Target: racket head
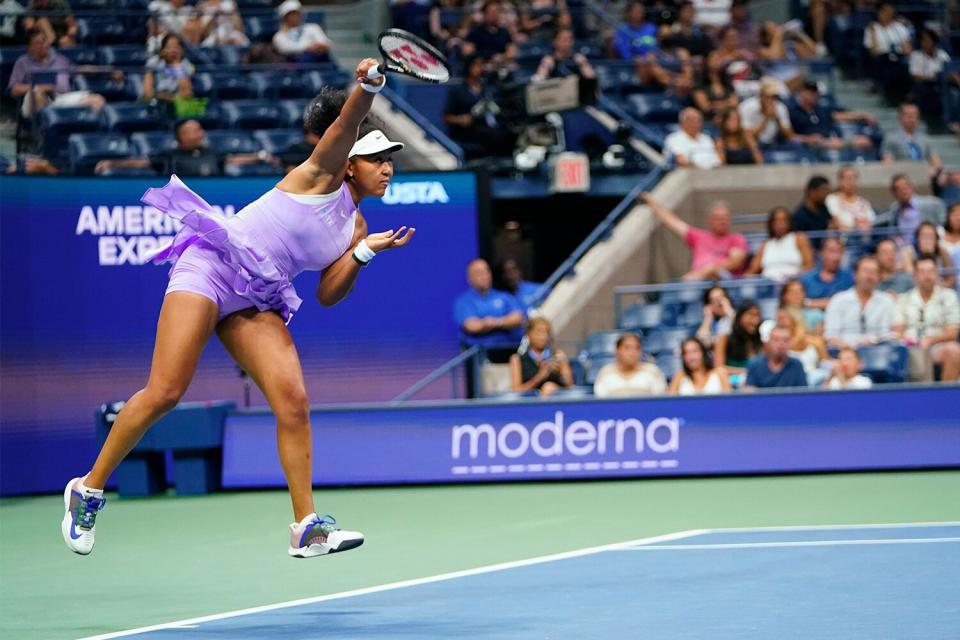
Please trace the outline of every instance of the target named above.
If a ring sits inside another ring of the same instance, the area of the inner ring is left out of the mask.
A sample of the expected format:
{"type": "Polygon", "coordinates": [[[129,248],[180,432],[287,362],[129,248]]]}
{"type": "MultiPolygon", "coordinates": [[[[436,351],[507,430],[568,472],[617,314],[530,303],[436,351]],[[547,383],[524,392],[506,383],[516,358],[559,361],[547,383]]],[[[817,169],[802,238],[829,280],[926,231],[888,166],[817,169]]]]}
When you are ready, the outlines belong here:
{"type": "Polygon", "coordinates": [[[417,36],[404,30],[394,28],[386,30],[379,34],[377,41],[379,51],[384,59],[386,69],[395,73],[400,73],[426,82],[437,83],[446,83],[450,78],[450,67],[444,55],[434,47],[417,36]]]}

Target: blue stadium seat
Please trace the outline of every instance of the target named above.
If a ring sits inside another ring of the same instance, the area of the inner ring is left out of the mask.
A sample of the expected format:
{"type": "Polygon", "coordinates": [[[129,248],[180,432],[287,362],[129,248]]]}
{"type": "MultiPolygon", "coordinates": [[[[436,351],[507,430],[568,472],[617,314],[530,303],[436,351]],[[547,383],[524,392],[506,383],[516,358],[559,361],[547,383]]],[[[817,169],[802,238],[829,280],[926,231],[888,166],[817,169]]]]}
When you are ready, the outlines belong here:
{"type": "Polygon", "coordinates": [[[193,118],[200,122],[203,128],[206,130],[220,129],[223,125],[223,120],[222,111],[219,103],[213,102],[209,102],[206,107],[204,115],[193,118]]]}
{"type": "Polygon", "coordinates": [[[258,130],[253,132],[253,136],[260,146],[269,153],[276,155],[284,152],[292,145],[303,140],[304,134],[301,129],[273,129],[269,130],[258,130]]]}
{"type": "Polygon", "coordinates": [[[656,356],[656,366],[662,371],[668,382],[672,379],[675,374],[682,368],[682,363],[680,355],[674,352],[664,352],[656,356]]]}
{"type": "Polygon", "coordinates": [[[258,163],[246,165],[227,165],[224,169],[225,175],[235,177],[266,176],[277,175],[281,175],[285,172],[282,166],[273,165],[268,163],[258,162],[258,163]]]}
{"type": "Polygon", "coordinates": [[[141,44],[134,44],[130,45],[116,45],[99,47],[99,63],[105,65],[116,66],[141,67],[145,65],[148,57],[145,47],[141,44]]]}
{"type": "Polygon", "coordinates": [[[729,290],[731,293],[735,291],[738,295],[738,299],[759,299],[773,297],[775,294],[775,285],[770,282],[742,282],[730,287],[729,290]]]}
{"type": "Polygon", "coordinates": [[[614,356],[610,355],[605,356],[599,355],[590,358],[586,361],[584,366],[585,372],[584,380],[586,384],[591,385],[595,382],[598,374],[601,369],[608,364],[615,361],[614,356]]]}
{"type": "Polygon", "coordinates": [[[759,307],[762,318],[766,320],[776,320],[777,314],[779,307],[779,300],[775,298],[758,299],[757,303],[759,307]]]}
{"type": "Polygon", "coordinates": [[[216,72],[202,72],[195,74],[192,81],[194,94],[199,97],[213,97],[221,100],[232,99],[242,99],[254,97],[256,93],[250,82],[249,76],[243,73],[231,71],[220,71],[216,72]]]}
{"type": "Polygon", "coordinates": [[[305,73],[252,72],[249,76],[250,86],[256,96],[262,99],[284,99],[311,98],[317,94],[323,85],[323,79],[317,70],[305,73]]]}
{"type": "Polygon", "coordinates": [[[841,149],[821,149],[819,153],[819,159],[824,162],[835,163],[859,163],[876,161],[879,157],[877,151],[873,149],[865,150],[854,149],[850,147],[845,147],[841,149]]]}
{"type": "Polygon", "coordinates": [[[113,80],[109,75],[103,74],[79,74],[74,76],[73,81],[75,88],[82,91],[88,91],[102,95],[106,100],[115,102],[136,100],[139,96],[133,83],[126,79],[119,82],[113,80]]]}
{"type": "Polygon", "coordinates": [[[405,82],[404,87],[406,91],[401,93],[408,103],[442,131],[446,131],[446,126],[443,121],[443,117],[448,91],[452,90],[455,86],[462,83],[458,81],[452,81],[446,85],[435,85],[423,83],[414,84],[405,82]]]}
{"type": "Polygon", "coordinates": [[[26,51],[25,47],[0,47],[0,89],[6,97],[9,95],[7,89],[12,69],[17,59],[24,55],[26,51]]]}
{"type": "Polygon", "coordinates": [[[80,46],[78,47],[73,47],[57,49],[57,52],[63,55],[73,63],[77,65],[94,65],[99,63],[99,56],[97,50],[91,47],[80,46]]]}
{"type": "Polygon", "coordinates": [[[278,103],[279,115],[279,120],[276,124],[280,126],[291,128],[298,127],[302,127],[303,113],[309,101],[305,100],[285,100],[278,103]]]}
{"type": "Polygon", "coordinates": [[[658,329],[652,330],[645,334],[643,340],[643,347],[645,353],[656,354],[667,352],[674,352],[679,349],[683,341],[694,332],[688,328],[676,328],[674,329],[658,329]]]}
{"type": "Polygon", "coordinates": [[[118,133],[77,133],[69,136],[69,148],[70,162],[74,173],[80,175],[92,175],[95,164],[104,159],[115,159],[129,157],[132,151],[126,136],[118,133]]]}
{"type": "Polygon", "coordinates": [[[73,133],[92,132],[100,129],[100,122],[98,116],[93,110],[86,107],[49,107],[39,112],[44,144],[44,154],[47,158],[54,159],[66,158],[67,152],[66,139],[73,133]]]}
{"type": "Polygon", "coordinates": [[[660,326],[663,321],[664,315],[662,306],[658,304],[638,304],[627,308],[623,314],[620,323],[620,327],[626,330],[638,330],[645,331],[660,326]]]}
{"type": "Polygon", "coordinates": [[[243,131],[206,131],[206,137],[207,145],[211,148],[224,153],[249,153],[258,151],[260,147],[249,132],[243,131]]]}
{"type": "Polygon", "coordinates": [[[627,99],[630,106],[630,112],[643,122],[652,122],[675,123],[682,108],[680,101],[675,97],[665,93],[657,94],[632,94],[627,99]]]}
{"type": "Polygon", "coordinates": [[[270,10],[272,6],[270,0],[237,0],[237,6],[241,11],[242,13],[246,13],[249,9],[265,11],[266,10],[270,10]]]}
{"type": "Polygon", "coordinates": [[[696,286],[686,286],[681,288],[668,290],[662,292],[660,299],[660,304],[683,304],[700,301],[702,300],[703,292],[703,288],[696,286]]]}
{"type": "Polygon", "coordinates": [[[217,47],[206,47],[199,49],[203,58],[211,63],[217,68],[235,67],[241,64],[243,52],[247,49],[242,49],[235,46],[227,45],[217,47]]]}
{"type": "Polygon", "coordinates": [[[682,309],[678,309],[675,319],[673,321],[674,326],[695,329],[703,322],[703,306],[702,301],[698,300],[684,304],[682,309]]]}
{"type": "Polygon", "coordinates": [[[95,18],[80,18],[76,19],[77,29],[77,41],[87,45],[100,45],[114,43],[134,42],[139,40],[139,34],[131,33],[126,29],[126,25],[119,19],[114,20],[104,16],[99,16],[95,18]]]}
{"type": "MultiPolygon", "coordinates": [[[[633,93],[642,92],[644,88],[636,74],[633,66],[615,62],[597,61],[595,67],[597,74],[599,87],[605,94],[614,93],[625,95],[633,93]]],[[[625,102],[621,105],[629,111],[629,107],[625,102]]]]}
{"type": "Polygon", "coordinates": [[[599,356],[612,356],[615,351],[615,344],[622,334],[620,331],[603,331],[592,333],[588,335],[584,344],[583,350],[587,357],[592,358],[599,356]]]}
{"type": "Polygon", "coordinates": [[[172,133],[165,131],[153,131],[149,132],[140,132],[134,133],[130,136],[130,140],[133,146],[135,155],[150,156],[177,146],[176,139],[172,133]]]}
{"type": "Polygon", "coordinates": [[[151,167],[112,167],[101,170],[97,175],[104,177],[154,177],[159,174],[151,167]]]}
{"type": "Polygon", "coordinates": [[[243,100],[244,101],[222,102],[221,106],[223,123],[229,128],[238,129],[255,129],[270,128],[282,122],[281,110],[275,103],[267,101],[243,100]]]}
{"type": "Polygon", "coordinates": [[[243,20],[246,34],[251,41],[255,43],[260,42],[269,42],[272,38],[279,28],[279,19],[274,13],[270,12],[257,15],[258,16],[245,16],[243,20]]]}
{"type": "Polygon", "coordinates": [[[901,344],[890,342],[885,342],[872,345],[864,346],[857,349],[863,366],[863,373],[868,376],[876,383],[897,383],[906,381],[908,369],[908,352],[907,347],[901,344]]]}
{"type": "Polygon", "coordinates": [[[150,131],[163,129],[168,126],[166,120],[150,105],[143,103],[118,103],[106,105],[100,114],[104,129],[112,131],[127,133],[138,131],[150,131]]]}
{"type": "Polygon", "coordinates": [[[539,41],[531,41],[521,44],[518,48],[517,55],[517,59],[521,64],[526,63],[536,64],[546,55],[552,52],[552,44],[539,41]]]}
{"type": "Polygon", "coordinates": [[[955,203],[960,202],[960,186],[956,185],[951,185],[944,188],[941,197],[945,204],[949,207],[955,203]]]}
{"type": "Polygon", "coordinates": [[[809,150],[800,148],[791,147],[789,148],[777,148],[765,150],[763,153],[765,162],[772,164],[809,164],[817,161],[817,157],[809,150]]]}

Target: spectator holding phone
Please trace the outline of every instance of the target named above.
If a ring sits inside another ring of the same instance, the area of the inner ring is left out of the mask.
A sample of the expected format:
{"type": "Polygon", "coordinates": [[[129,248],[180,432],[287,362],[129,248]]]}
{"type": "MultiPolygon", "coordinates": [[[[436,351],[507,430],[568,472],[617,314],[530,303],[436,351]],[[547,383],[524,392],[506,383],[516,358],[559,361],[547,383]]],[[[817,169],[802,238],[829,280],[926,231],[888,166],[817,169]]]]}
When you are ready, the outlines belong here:
{"type": "Polygon", "coordinates": [[[537,390],[542,398],[551,395],[561,388],[567,388],[573,385],[573,374],[568,358],[562,351],[555,350],[553,346],[551,323],[544,318],[538,317],[530,320],[526,330],[525,337],[516,353],[511,356],[509,362],[512,390],[516,392],[526,392],[537,390]]]}

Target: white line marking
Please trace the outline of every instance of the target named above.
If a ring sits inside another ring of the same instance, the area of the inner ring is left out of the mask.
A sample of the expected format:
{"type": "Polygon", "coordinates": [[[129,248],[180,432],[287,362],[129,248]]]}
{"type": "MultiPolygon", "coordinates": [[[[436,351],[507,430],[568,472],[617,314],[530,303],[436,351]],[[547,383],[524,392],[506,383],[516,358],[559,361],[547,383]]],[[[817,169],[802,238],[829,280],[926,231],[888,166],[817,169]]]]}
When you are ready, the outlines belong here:
{"type": "Polygon", "coordinates": [[[603,545],[527,559],[495,564],[476,568],[337,593],[327,595],[284,602],[189,619],[81,638],[80,640],[106,640],[166,629],[175,628],[268,611],[364,595],[487,573],[579,557],[619,549],[623,547],[663,542],[701,535],[709,531],[702,529],[695,529],[617,543],[603,545]]]}
{"type": "Polygon", "coordinates": [[[712,532],[758,532],[781,531],[834,530],[900,528],[950,527],[960,526],[960,521],[933,521],[929,522],[852,524],[810,525],[740,527],[720,528],[709,529],[712,532]]]}
{"type": "Polygon", "coordinates": [[[746,543],[729,543],[678,545],[640,546],[618,549],[618,551],[682,550],[746,549],[757,548],[804,547],[858,545],[911,544],[960,542],[960,537],[948,537],[944,538],[883,539],[841,540],[809,541],[746,543]]]}

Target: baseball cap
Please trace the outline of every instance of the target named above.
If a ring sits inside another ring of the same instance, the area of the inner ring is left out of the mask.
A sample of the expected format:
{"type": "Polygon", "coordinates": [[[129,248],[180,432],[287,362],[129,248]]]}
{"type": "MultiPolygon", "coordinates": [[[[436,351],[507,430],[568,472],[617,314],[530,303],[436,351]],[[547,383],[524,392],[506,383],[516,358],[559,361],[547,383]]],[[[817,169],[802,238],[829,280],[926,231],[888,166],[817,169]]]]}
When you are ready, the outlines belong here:
{"type": "Polygon", "coordinates": [[[282,19],[287,14],[294,11],[302,11],[302,6],[299,0],[286,0],[281,3],[277,9],[278,16],[282,19]]]}
{"type": "Polygon", "coordinates": [[[349,157],[353,157],[359,155],[373,155],[387,150],[394,151],[401,151],[404,147],[404,143],[390,141],[381,130],[374,130],[362,137],[354,144],[349,153],[349,157]]]}

